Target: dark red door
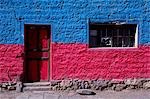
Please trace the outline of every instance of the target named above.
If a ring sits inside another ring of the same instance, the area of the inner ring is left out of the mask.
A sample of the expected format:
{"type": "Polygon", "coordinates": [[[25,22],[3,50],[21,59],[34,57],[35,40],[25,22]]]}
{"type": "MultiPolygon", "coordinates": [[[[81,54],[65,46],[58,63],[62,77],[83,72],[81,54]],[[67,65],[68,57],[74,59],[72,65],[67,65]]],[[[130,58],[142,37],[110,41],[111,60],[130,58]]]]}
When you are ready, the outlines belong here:
{"type": "Polygon", "coordinates": [[[25,77],[27,82],[34,82],[43,81],[47,81],[49,80],[50,68],[50,26],[44,25],[25,25],[25,71],[26,77],[25,77]]]}

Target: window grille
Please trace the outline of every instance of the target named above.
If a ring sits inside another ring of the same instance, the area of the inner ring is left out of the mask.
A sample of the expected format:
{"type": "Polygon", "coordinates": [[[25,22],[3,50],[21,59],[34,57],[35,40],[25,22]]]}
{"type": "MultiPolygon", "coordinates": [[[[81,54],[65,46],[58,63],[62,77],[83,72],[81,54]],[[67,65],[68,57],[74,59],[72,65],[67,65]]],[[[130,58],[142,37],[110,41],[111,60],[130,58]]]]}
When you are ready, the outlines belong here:
{"type": "Polygon", "coordinates": [[[89,46],[90,48],[101,47],[135,47],[136,31],[137,25],[135,24],[124,24],[120,25],[112,24],[90,24],[89,39],[89,46]]]}

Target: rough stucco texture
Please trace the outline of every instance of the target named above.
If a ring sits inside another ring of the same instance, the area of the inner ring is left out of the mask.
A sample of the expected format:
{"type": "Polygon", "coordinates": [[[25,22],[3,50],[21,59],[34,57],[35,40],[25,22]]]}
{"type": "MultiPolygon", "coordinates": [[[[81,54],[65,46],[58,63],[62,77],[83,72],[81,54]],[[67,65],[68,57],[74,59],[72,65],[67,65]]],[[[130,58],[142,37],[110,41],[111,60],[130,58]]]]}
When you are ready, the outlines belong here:
{"type": "Polygon", "coordinates": [[[19,78],[20,78],[21,74],[22,76],[23,70],[23,60],[21,56],[21,54],[23,51],[23,46],[21,45],[4,45],[0,44],[0,81],[13,81],[19,78]]]}
{"type": "Polygon", "coordinates": [[[91,22],[107,22],[118,21],[138,24],[139,28],[139,40],[140,44],[149,44],[150,40],[149,38],[150,34],[150,27],[149,29],[150,21],[150,9],[149,11],[150,5],[150,0],[21,0],[23,1],[15,0],[0,0],[0,44],[23,44],[24,42],[24,36],[23,38],[24,33],[23,28],[24,24],[28,23],[37,24],[51,24],[52,26],[52,40],[53,42],[74,43],[88,43],[87,32],[88,34],[88,27],[87,21],[89,18],[91,22]]]}
{"type": "Polygon", "coordinates": [[[150,6],[150,0],[0,0],[0,64],[0,81],[9,81],[15,79],[17,75],[21,75],[23,67],[23,63],[22,58],[17,55],[22,55],[24,40],[24,24],[50,24],[52,27],[51,33],[53,49],[51,54],[52,56],[51,75],[50,75],[53,79],[74,78],[88,79],[104,78],[109,79],[114,78],[118,78],[141,77],[150,78],[150,65],[149,58],[150,54],[149,50],[150,42],[150,6]],[[138,34],[139,48],[135,49],[128,49],[114,50],[116,49],[106,50],[99,49],[93,50],[87,49],[88,41],[88,19],[90,19],[90,22],[100,22],[98,23],[117,21],[129,23],[133,23],[138,25],[138,34]],[[8,70],[10,73],[8,78],[8,70]],[[23,45],[16,45],[21,44],[23,45]]]}
{"type": "Polygon", "coordinates": [[[53,53],[52,62],[53,60],[52,75],[53,79],[66,79],[70,78],[89,79],[117,79],[136,78],[150,78],[150,46],[141,46],[137,49],[117,49],[112,50],[108,49],[109,50],[99,49],[88,49],[86,44],[53,44],[53,53]]]}

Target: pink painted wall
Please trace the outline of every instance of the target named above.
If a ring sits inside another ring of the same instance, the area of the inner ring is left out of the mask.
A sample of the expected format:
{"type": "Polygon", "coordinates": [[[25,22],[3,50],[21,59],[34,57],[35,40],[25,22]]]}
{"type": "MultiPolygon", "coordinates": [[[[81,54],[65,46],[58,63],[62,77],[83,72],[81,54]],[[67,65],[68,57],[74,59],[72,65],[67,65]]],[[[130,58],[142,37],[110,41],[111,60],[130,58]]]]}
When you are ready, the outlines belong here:
{"type": "Polygon", "coordinates": [[[53,43],[52,50],[53,48],[52,61],[52,79],[66,79],[70,78],[89,79],[117,79],[136,78],[150,78],[150,46],[139,46],[139,48],[125,49],[90,49],[86,47],[89,45],[83,44],[67,44],[57,43],[53,43]]]}
{"type": "Polygon", "coordinates": [[[23,46],[21,45],[13,45],[5,44],[1,44],[0,47],[0,82],[10,81],[14,81],[18,78],[17,77],[21,78],[19,77],[22,75],[23,71],[23,57],[22,59],[21,55],[23,52],[23,46]]]}
{"type": "MultiPolygon", "coordinates": [[[[56,43],[52,43],[52,51],[51,56],[52,54],[51,63],[51,78],[55,80],[58,79],[77,79],[75,78],[84,79],[117,79],[136,78],[150,78],[150,46],[146,46],[142,45],[138,48],[128,49],[91,49],[87,48],[88,44],[68,44],[56,43]]],[[[23,59],[24,58],[20,57],[23,52],[23,45],[10,45],[6,44],[8,45],[0,45],[0,82],[11,81],[13,81],[17,79],[17,77],[21,77],[23,73],[23,59]]]]}

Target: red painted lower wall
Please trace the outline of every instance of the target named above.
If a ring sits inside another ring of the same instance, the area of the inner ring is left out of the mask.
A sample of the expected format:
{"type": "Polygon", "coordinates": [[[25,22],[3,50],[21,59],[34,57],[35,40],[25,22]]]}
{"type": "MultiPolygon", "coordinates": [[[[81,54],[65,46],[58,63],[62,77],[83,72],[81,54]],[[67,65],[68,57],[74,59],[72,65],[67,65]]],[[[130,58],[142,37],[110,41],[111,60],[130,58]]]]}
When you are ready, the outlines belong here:
{"type": "Polygon", "coordinates": [[[85,79],[117,79],[136,78],[150,78],[150,46],[139,46],[139,48],[129,49],[89,49],[86,44],[62,44],[56,43],[58,44],[53,44],[52,49],[53,49],[52,60],[52,79],[66,79],[71,78],[76,79],[74,78],[85,79]]]}
{"type": "Polygon", "coordinates": [[[23,46],[21,45],[7,45],[1,44],[0,47],[0,82],[11,81],[13,81],[21,77],[21,76],[23,72],[23,57],[22,59],[21,55],[23,52],[23,46]]]}
{"type": "MultiPolygon", "coordinates": [[[[86,47],[89,45],[83,44],[68,44],[54,43],[50,46],[52,46],[51,61],[51,71],[50,75],[52,79],[56,80],[57,79],[77,79],[75,78],[84,79],[117,79],[136,78],[150,78],[150,46],[139,46],[139,48],[129,49],[90,49],[86,47]]],[[[16,80],[18,76],[20,79],[23,75],[23,57],[21,57],[24,48],[23,45],[0,45],[0,82],[11,81],[16,80]]]]}

